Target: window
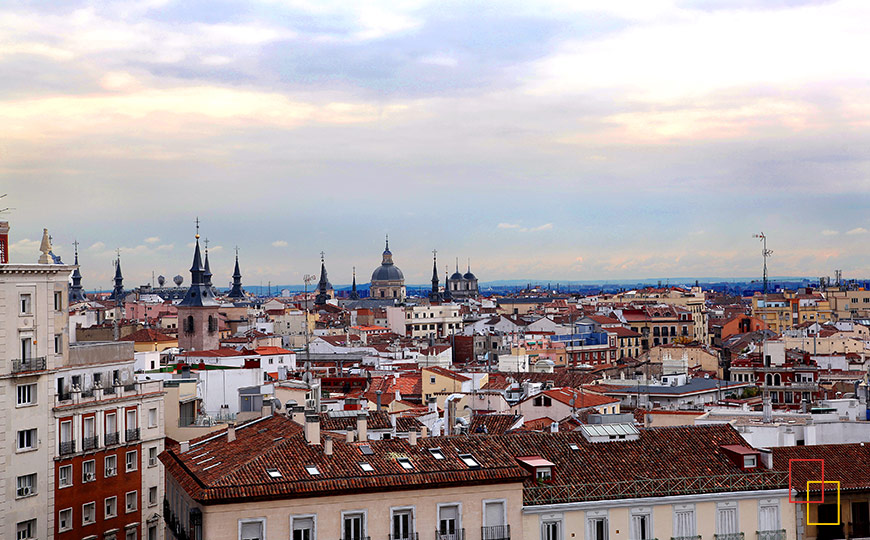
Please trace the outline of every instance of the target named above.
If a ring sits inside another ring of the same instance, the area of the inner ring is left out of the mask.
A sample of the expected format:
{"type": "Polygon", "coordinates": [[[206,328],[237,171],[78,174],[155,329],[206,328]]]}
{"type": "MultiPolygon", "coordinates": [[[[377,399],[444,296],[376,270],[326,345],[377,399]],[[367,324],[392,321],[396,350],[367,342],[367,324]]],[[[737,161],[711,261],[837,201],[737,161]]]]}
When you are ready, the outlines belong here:
{"type": "Polygon", "coordinates": [[[147,540],[157,540],[157,526],[155,525],[151,525],[148,529],[148,535],[147,540]]]}
{"type": "Polygon", "coordinates": [[[542,540],[561,540],[561,520],[544,520],[542,523],[542,540]]]}
{"type": "Polygon", "coordinates": [[[606,511],[596,511],[594,512],[587,512],[587,536],[588,540],[607,540],[608,536],[608,520],[606,515],[606,511]]]}
{"type": "Polygon", "coordinates": [[[779,501],[775,499],[764,499],[759,502],[759,531],[778,531],[781,529],[779,501]]]}
{"type": "Polygon", "coordinates": [[[104,466],[105,464],[104,473],[104,477],[111,477],[117,475],[117,455],[108,455],[105,458],[104,466]]]}
{"type": "Polygon", "coordinates": [[[36,384],[17,385],[17,406],[24,406],[36,404],[36,384]]]}
{"type": "Polygon", "coordinates": [[[291,518],[292,526],[292,540],[315,540],[315,525],[314,518],[309,516],[304,517],[295,517],[291,518]]]}
{"type": "Polygon", "coordinates": [[[72,508],[68,508],[59,511],[58,516],[58,527],[60,532],[67,531],[72,529],[72,521],[73,517],[72,512],[72,508]]]}
{"type": "Polygon", "coordinates": [[[639,508],[631,510],[630,535],[630,540],[651,540],[652,536],[652,516],[650,508],[639,508]]]}
{"type": "Polygon", "coordinates": [[[132,451],[126,452],[126,472],[129,472],[137,470],[137,451],[132,451]]]}
{"type": "Polygon", "coordinates": [[[366,462],[360,462],[359,465],[362,471],[367,472],[374,472],[374,467],[368,463],[366,462]]]}
{"type": "Polygon", "coordinates": [[[91,502],[83,505],[82,508],[82,517],[83,525],[87,525],[95,523],[95,502],[91,502]]]}
{"type": "Polygon", "coordinates": [[[29,520],[17,523],[16,531],[17,531],[16,536],[17,540],[27,540],[36,538],[36,519],[29,520]]]}
{"type": "Polygon", "coordinates": [[[264,521],[258,520],[254,521],[239,521],[239,528],[240,540],[262,540],[264,535],[264,521]]]}
{"type": "Polygon", "coordinates": [[[430,376],[430,384],[435,384],[436,381],[436,377],[434,376],[430,376]]]}
{"type": "Polygon", "coordinates": [[[22,430],[18,432],[18,445],[17,447],[18,451],[31,450],[36,448],[37,436],[37,429],[32,429],[22,430]]]}
{"type": "Polygon", "coordinates": [[[113,518],[117,516],[117,497],[113,496],[105,499],[105,519],[113,518]]]}
{"type": "Polygon", "coordinates": [[[20,498],[24,497],[28,497],[36,494],[36,474],[35,473],[17,477],[17,486],[16,497],[20,498]]]}
{"type": "Polygon", "coordinates": [[[401,509],[397,510],[394,510],[392,518],[392,540],[410,540],[413,536],[413,520],[412,509],[401,509]]]}
{"type": "Polygon", "coordinates": [[[150,447],[148,450],[149,454],[148,461],[148,466],[153,467],[157,465],[158,458],[157,457],[157,447],[150,447]]]}
{"type": "Polygon", "coordinates": [[[441,460],[445,459],[443,452],[442,452],[441,448],[430,448],[429,451],[436,460],[441,460]]]}
{"type": "Polygon", "coordinates": [[[342,519],[342,540],[362,540],[365,536],[365,514],[358,512],[343,514],[342,519]]]}
{"type": "Polygon", "coordinates": [[[125,540],[136,540],[137,538],[137,531],[135,527],[131,527],[126,530],[125,536],[125,540]]]}
{"type": "Polygon", "coordinates": [[[59,467],[58,478],[58,487],[61,488],[72,486],[72,473],[73,475],[72,465],[67,465],[59,467]]]}
{"type": "Polygon", "coordinates": [[[148,494],[148,502],[149,506],[157,505],[158,491],[157,486],[150,486],[148,494]]]}
{"type": "Polygon", "coordinates": [[[446,505],[438,507],[438,526],[439,540],[461,540],[460,514],[459,505],[446,505]]]}
{"type": "Polygon", "coordinates": [[[491,528],[484,531],[484,538],[503,538],[505,532],[503,528],[506,523],[505,501],[484,501],[484,507],[483,524],[485,528],[491,528]]]}
{"type": "Polygon", "coordinates": [[[95,472],[95,460],[90,460],[82,462],[82,482],[85,483],[94,481],[96,479],[95,472]]]}
{"type": "Polygon", "coordinates": [[[54,337],[54,352],[58,354],[62,353],[63,339],[62,334],[55,334],[54,337]]]}
{"type": "Polygon", "coordinates": [[[59,291],[55,291],[54,294],[54,310],[57,311],[61,311],[63,308],[63,302],[62,293],[59,291]]]}
{"type": "Polygon", "coordinates": [[[536,479],[539,481],[547,481],[551,480],[552,476],[552,471],[550,467],[541,467],[536,469],[536,479]]]}
{"type": "Polygon", "coordinates": [[[321,474],[320,473],[320,472],[316,466],[305,466],[305,470],[311,475],[313,476],[321,474]]]}
{"type": "Polygon", "coordinates": [[[137,427],[136,416],[136,410],[128,410],[126,413],[126,430],[132,430],[137,427]]]}
{"type": "Polygon", "coordinates": [[[405,458],[397,458],[397,461],[402,468],[406,470],[408,470],[413,469],[413,465],[410,460],[411,459],[405,458]]]}
{"type": "Polygon", "coordinates": [[[20,295],[20,314],[27,315],[31,314],[31,294],[26,293],[20,295]]]}
{"type": "Polygon", "coordinates": [[[734,539],[739,534],[737,510],[737,506],[736,502],[723,502],[717,503],[716,526],[716,536],[719,538],[734,539]]]}
{"type": "Polygon", "coordinates": [[[458,457],[470,468],[475,469],[480,468],[479,462],[472,456],[468,454],[462,454],[458,457]]]}
{"type": "Polygon", "coordinates": [[[696,537],[696,527],[694,505],[674,505],[674,537],[679,538],[696,537]]]}
{"type": "Polygon", "coordinates": [[[281,478],[282,474],[276,469],[272,468],[273,469],[266,469],[266,471],[269,477],[274,479],[281,478]]]}
{"type": "Polygon", "coordinates": [[[157,427],[157,408],[150,408],[148,412],[148,427],[150,428],[157,427]]]}
{"type": "Polygon", "coordinates": [[[126,512],[128,513],[136,511],[138,507],[137,498],[138,498],[137,491],[132,491],[127,493],[126,494],[126,512]]]}
{"type": "Polygon", "coordinates": [[[755,468],[757,465],[757,456],[753,455],[746,455],[748,456],[744,456],[744,468],[755,468]]]}

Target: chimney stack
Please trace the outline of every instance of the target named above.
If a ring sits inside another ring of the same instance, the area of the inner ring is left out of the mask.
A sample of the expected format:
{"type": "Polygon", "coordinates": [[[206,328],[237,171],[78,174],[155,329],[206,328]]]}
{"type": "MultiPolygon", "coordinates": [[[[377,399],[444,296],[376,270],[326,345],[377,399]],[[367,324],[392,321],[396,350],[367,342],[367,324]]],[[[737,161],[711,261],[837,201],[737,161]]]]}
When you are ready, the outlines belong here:
{"type": "Polygon", "coordinates": [[[434,396],[430,396],[428,399],[428,404],[427,402],[429,412],[437,412],[437,400],[434,396]]]}
{"type": "Polygon", "coordinates": [[[333,439],[331,435],[326,435],[324,439],[324,454],[330,457],[333,453],[333,439]]]}
{"type": "Polygon", "coordinates": [[[416,446],[417,442],[417,434],[416,430],[411,430],[409,433],[409,444],[412,446],[416,446]]]}
{"type": "Polygon", "coordinates": [[[365,442],[367,439],[367,413],[364,411],[359,411],[357,414],[357,426],[358,440],[361,442],[365,442]]]}
{"type": "Polygon", "coordinates": [[[346,433],[346,442],[348,443],[352,443],[354,442],[355,432],[354,430],[348,430],[346,433]]]}
{"type": "Polygon", "coordinates": [[[376,394],[376,411],[380,412],[382,409],[382,391],[377,389],[376,394]]]}
{"type": "Polygon", "coordinates": [[[763,397],[763,402],[762,417],[763,423],[771,423],[773,419],[772,403],[768,394],[763,397]]]}
{"type": "Polygon", "coordinates": [[[235,426],[232,422],[228,424],[227,433],[227,440],[228,442],[232,442],[236,440],[236,437],[235,426]]]}
{"type": "Polygon", "coordinates": [[[428,435],[428,429],[425,425],[421,427],[420,436],[422,438],[426,438],[428,435]]]}
{"type": "Polygon", "coordinates": [[[183,453],[189,451],[189,441],[182,441],[180,444],[180,452],[183,453]]]}
{"type": "Polygon", "coordinates": [[[314,413],[313,414],[307,413],[305,415],[305,422],[304,429],[306,442],[310,445],[320,445],[320,419],[318,414],[314,413]]]}
{"type": "Polygon", "coordinates": [[[300,406],[293,406],[291,409],[291,419],[295,422],[301,425],[304,425],[305,419],[304,407],[300,406]]]}

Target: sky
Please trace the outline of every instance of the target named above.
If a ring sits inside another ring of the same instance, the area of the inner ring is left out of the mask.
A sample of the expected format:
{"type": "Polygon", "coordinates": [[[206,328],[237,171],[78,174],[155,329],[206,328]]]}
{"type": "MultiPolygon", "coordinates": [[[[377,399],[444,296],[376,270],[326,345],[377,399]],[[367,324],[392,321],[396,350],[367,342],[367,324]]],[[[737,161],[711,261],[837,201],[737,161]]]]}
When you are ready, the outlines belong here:
{"type": "Polygon", "coordinates": [[[69,262],[77,239],[86,289],[109,288],[117,248],[128,286],[150,282],[153,275],[188,275],[196,217],[210,243],[215,284],[229,283],[236,245],[246,283],[300,284],[304,273],[317,273],[322,250],[333,284],[349,284],[354,266],[362,283],[379,263],[385,234],[408,283],[426,283],[432,274],[432,249],[437,249],[439,269],[468,264],[482,281],[513,279],[552,281],[700,276],[753,277],[761,273],[761,246],[754,233],[767,234],[771,275],[821,276],[842,268],[845,278],[870,278],[870,71],[868,67],[870,4],[864,0],[675,0],[565,0],[482,2],[403,0],[348,1],[318,0],[149,0],[36,2],[7,0],[0,4],[0,190],[11,226],[12,262],[36,262],[43,227],[50,229],[56,252],[69,262]]]}

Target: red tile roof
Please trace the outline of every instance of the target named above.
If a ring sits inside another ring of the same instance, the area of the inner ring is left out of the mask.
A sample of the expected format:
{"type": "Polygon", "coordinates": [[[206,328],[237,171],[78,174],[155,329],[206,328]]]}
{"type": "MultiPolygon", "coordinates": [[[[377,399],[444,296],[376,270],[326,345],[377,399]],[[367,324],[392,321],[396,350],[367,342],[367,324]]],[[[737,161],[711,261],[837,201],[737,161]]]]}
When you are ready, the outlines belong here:
{"type": "Polygon", "coordinates": [[[255,352],[260,355],[282,355],[293,354],[293,351],[286,350],[280,347],[268,346],[262,346],[254,349],[255,352]]]}
{"type": "Polygon", "coordinates": [[[228,348],[218,348],[220,349],[201,351],[185,351],[175,356],[184,357],[197,357],[214,358],[227,357],[250,356],[255,356],[255,352],[245,349],[239,350],[228,348]]]}
{"type": "MultiPolygon", "coordinates": [[[[859,443],[857,444],[834,444],[772,448],[774,469],[788,472],[790,459],[824,459],[824,479],[830,481],[840,481],[840,490],[870,490],[870,452],[870,445],[859,443]]],[[[816,462],[795,462],[792,466],[792,486],[802,492],[806,491],[807,480],[821,480],[820,464],[816,462]]],[[[825,483],[825,491],[836,489],[836,485],[825,483]]],[[[810,490],[817,491],[821,489],[821,484],[813,484],[810,490]]],[[[818,500],[817,496],[813,499],[818,500]]]]}
{"type": "MultiPolygon", "coordinates": [[[[331,415],[330,412],[324,412],[320,414],[321,429],[328,431],[346,431],[355,430],[357,426],[357,421],[356,414],[350,415],[331,415]]],[[[368,411],[366,425],[367,429],[384,430],[393,429],[388,412],[382,411],[368,411]]],[[[358,411],[350,411],[355,413],[358,411]]]]}
{"type": "Polygon", "coordinates": [[[509,414],[478,414],[472,418],[468,432],[472,435],[482,434],[495,435],[500,435],[505,433],[517,424],[521,418],[519,415],[509,414]]]}
{"type": "Polygon", "coordinates": [[[432,366],[430,367],[425,367],[420,371],[425,371],[430,372],[444,376],[460,382],[470,381],[471,378],[448,369],[438,366],[432,366]]]}
{"type": "Polygon", "coordinates": [[[567,388],[548,389],[547,390],[529,397],[520,403],[524,403],[542,394],[547,396],[566,405],[570,405],[573,397],[574,400],[573,408],[580,409],[602,406],[619,403],[619,399],[610,397],[587,391],[583,391],[567,388]]]}
{"type": "Polygon", "coordinates": [[[166,335],[160,332],[150,328],[143,328],[124,337],[120,338],[121,341],[132,341],[141,343],[150,342],[175,342],[177,339],[166,335]]]}

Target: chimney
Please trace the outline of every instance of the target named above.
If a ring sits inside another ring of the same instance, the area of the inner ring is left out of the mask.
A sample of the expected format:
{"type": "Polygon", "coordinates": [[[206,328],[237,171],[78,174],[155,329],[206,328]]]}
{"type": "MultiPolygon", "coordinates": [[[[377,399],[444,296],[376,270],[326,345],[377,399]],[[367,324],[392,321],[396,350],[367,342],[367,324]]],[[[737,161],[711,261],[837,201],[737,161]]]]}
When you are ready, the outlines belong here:
{"type": "Polygon", "coordinates": [[[310,445],[320,445],[320,421],[319,415],[315,413],[313,414],[306,413],[305,416],[305,426],[304,426],[306,442],[310,445]]]}
{"type": "Polygon", "coordinates": [[[305,417],[304,411],[304,407],[300,406],[293,406],[291,409],[291,419],[295,422],[301,425],[304,425],[305,417]]]}
{"type": "Polygon", "coordinates": [[[354,430],[348,430],[346,433],[346,442],[348,443],[352,443],[354,442],[355,432],[354,430]]]}
{"type": "Polygon", "coordinates": [[[236,437],[235,426],[232,422],[228,424],[227,433],[227,440],[228,442],[232,442],[236,440],[236,437]]]}
{"type": "Polygon", "coordinates": [[[364,411],[359,411],[357,414],[357,426],[358,440],[361,442],[365,442],[367,439],[367,413],[364,411]]]}
{"type": "Polygon", "coordinates": [[[331,435],[326,435],[324,439],[324,454],[330,457],[333,453],[333,439],[331,435]]]}
{"type": "Polygon", "coordinates": [[[763,410],[762,419],[763,423],[771,423],[773,419],[773,414],[771,400],[768,394],[763,397],[763,410]]]}
{"type": "Polygon", "coordinates": [[[382,409],[382,391],[377,389],[376,394],[376,411],[380,412],[382,409]]]}
{"type": "Polygon", "coordinates": [[[189,449],[189,441],[182,441],[180,444],[180,452],[183,453],[188,451],[189,449]]]}
{"type": "Polygon", "coordinates": [[[765,448],[759,449],[760,455],[760,465],[767,469],[773,469],[772,452],[769,448],[765,448]]]}
{"type": "Polygon", "coordinates": [[[416,430],[411,430],[409,433],[409,444],[412,446],[416,446],[417,442],[417,434],[416,430]]]}
{"type": "Polygon", "coordinates": [[[550,427],[550,431],[553,433],[558,433],[559,429],[559,425],[557,421],[556,423],[555,421],[551,423],[550,427]]]}
{"type": "Polygon", "coordinates": [[[428,429],[425,425],[421,427],[420,436],[422,438],[426,438],[428,435],[428,429]]]}
{"type": "Polygon", "coordinates": [[[428,399],[428,408],[429,412],[437,412],[437,400],[434,396],[430,396],[428,399]]]}

